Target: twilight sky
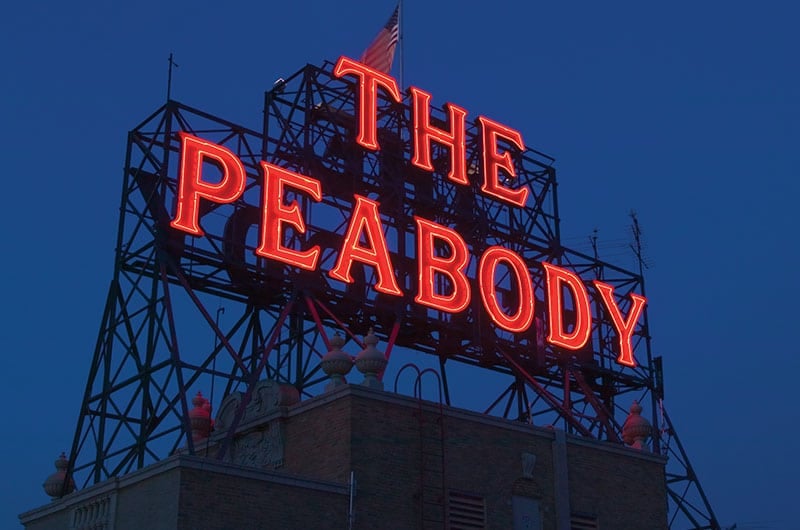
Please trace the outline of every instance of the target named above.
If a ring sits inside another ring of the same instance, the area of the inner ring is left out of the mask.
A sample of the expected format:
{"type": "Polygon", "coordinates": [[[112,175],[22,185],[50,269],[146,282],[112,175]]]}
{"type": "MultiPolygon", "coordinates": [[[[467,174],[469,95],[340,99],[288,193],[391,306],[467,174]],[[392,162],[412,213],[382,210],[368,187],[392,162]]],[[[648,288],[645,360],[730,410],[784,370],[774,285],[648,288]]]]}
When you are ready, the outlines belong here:
{"type": "MultiPolygon", "coordinates": [[[[666,405],[721,523],[743,529],[800,529],[800,504],[796,500],[798,415],[795,376],[800,370],[796,332],[800,283],[795,272],[800,254],[796,203],[800,188],[800,31],[800,6],[790,1],[671,2],[657,7],[643,2],[405,1],[405,83],[430,91],[437,106],[449,101],[520,130],[527,146],[556,157],[564,244],[587,252],[589,235],[598,228],[600,257],[632,269],[628,211],[637,210],[651,267],[645,274],[654,354],[664,357],[666,405]]],[[[112,270],[126,134],[165,100],[167,55],[176,53],[173,98],[254,129],[260,128],[263,91],[306,64],[346,55],[357,58],[392,12],[394,1],[195,2],[30,1],[8,4],[0,21],[0,137],[6,202],[0,210],[4,310],[0,325],[0,402],[7,404],[0,445],[5,479],[0,484],[0,527],[15,527],[17,514],[48,502],[41,486],[59,453],[69,448],[112,270]]]]}

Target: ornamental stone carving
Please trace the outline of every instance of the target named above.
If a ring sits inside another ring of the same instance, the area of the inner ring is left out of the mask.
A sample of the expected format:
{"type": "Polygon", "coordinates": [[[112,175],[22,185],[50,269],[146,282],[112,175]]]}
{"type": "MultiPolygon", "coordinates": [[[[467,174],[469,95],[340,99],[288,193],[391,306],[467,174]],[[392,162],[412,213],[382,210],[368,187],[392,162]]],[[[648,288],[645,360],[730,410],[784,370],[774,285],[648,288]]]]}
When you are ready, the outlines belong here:
{"type": "Polygon", "coordinates": [[[242,399],[242,394],[239,392],[234,392],[227,396],[221,403],[216,417],[215,418],[215,433],[225,433],[230,427],[234,418],[242,399]]]}
{"type": "MultiPolygon", "coordinates": [[[[294,405],[300,401],[300,394],[294,386],[287,384],[281,384],[273,380],[262,380],[255,383],[250,401],[246,406],[238,425],[247,424],[276,410],[281,407],[294,405]]],[[[233,392],[222,401],[214,424],[216,432],[224,432],[231,426],[244,395],[240,392],[233,392]]]]}
{"type": "Polygon", "coordinates": [[[72,514],[70,530],[114,530],[117,495],[115,492],[101,497],[96,497],[74,508],[72,514]]]}
{"type": "Polygon", "coordinates": [[[272,469],[282,466],[284,454],[284,443],[281,426],[276,424],[267,424],[265,429],[248,433],[236,438],[233,444],[230,459],[233,463],[241,465],[263,469],[272,469]]]}

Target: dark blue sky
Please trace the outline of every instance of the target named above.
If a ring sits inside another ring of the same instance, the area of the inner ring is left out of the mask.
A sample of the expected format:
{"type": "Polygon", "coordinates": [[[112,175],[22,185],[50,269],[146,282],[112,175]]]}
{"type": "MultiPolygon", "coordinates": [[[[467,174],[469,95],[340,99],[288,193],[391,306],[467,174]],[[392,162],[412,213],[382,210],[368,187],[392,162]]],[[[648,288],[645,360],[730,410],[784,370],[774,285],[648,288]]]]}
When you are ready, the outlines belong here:
{"type": "MultiPolygon", "coordinates": [[[[586,250],[592,229],[599,229],[601,258],[633,268],[633,256],[618,244],[629,239],[629,210],[638,211],[652,268],[646,274],[654,353],[665,359],[666,404],[721,523],[741,528],[800,529],[800,504],[796,500],[798,423],[796,377],[800,370],[796,335],[800,286],[795,272],[800,254],[796,203],[800,188],[799,7],[793,2],[672,2],[656,6],[640,2],[405,1],[405,82],[432,92],[436,106],[447,100],[521,130],[526,144],[556,158],[564,243],[586,250]]],[[[391,12],[394,2],[144,2],[133,3],[29,1],[6,5],[0,24],[0,112],[4,203],[0,213],[4,313],[0,326],[0,394],[6,410],[0,446],[4,479],[0,485],[0,526],[13,527],[18,513],[48,501],[40,487],[58,453],[69,448],[112,269],[126,133],[165,100],[166,58],[172,50],[179,65],[172,90],[176,99],[256,129],[260,126],[263,90],[306,64],[359,55],[391,12]]]]}

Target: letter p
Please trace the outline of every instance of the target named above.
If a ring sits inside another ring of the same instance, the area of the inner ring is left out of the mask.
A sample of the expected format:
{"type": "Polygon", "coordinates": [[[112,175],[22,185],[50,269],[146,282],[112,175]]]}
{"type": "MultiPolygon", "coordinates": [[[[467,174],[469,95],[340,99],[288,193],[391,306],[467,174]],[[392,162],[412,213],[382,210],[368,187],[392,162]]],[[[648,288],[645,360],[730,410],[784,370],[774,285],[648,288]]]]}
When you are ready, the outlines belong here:
{"type": "Polygon", "coordinates": [[[224,147],[183,132],[178,132],[181,139],[181,156],[178,180],[178,190],[176,214],[170,225],[174,228],[199,236],[205,235],[199,224],[199,209],[200,197],[219,204],[231,203],[240,197],[245,189],[246,175],[243,164],[233,152],[224,147]],[[204,160],[218,165],[223,175],[218,183],[212,183],[202,180],[202,169],[204,160]]]}

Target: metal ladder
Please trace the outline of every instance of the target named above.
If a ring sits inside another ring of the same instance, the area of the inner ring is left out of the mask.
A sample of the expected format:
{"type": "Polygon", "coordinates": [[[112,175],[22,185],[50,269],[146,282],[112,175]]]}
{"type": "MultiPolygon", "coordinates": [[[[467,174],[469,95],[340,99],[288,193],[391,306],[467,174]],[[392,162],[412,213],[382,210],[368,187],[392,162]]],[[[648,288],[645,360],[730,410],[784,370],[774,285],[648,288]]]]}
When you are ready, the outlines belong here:
{"type": "Polygon", "coordinates": [[[422,370],[412,363],[405,365],[399,370],[395,380],[395,393],[397,389],[397,382],[401,373],[409,367],[417,373],[414,383],[414,396],[417,400],[418,406],[414,414],[418,421],[420,438],[419,469],[419,487],[416,495],[419,509],[419,528],[423,530],[444,529],[446,524],[445,508],[446,482],[445,451],[445,436],[441,378],[436,370],[429,368],[422,370]],[[424,409],[422,395],[422,378],[428,372],[435,376],[438,387],[438,406],[432,411],[424,409]]]}

